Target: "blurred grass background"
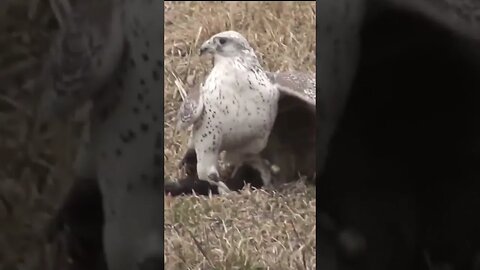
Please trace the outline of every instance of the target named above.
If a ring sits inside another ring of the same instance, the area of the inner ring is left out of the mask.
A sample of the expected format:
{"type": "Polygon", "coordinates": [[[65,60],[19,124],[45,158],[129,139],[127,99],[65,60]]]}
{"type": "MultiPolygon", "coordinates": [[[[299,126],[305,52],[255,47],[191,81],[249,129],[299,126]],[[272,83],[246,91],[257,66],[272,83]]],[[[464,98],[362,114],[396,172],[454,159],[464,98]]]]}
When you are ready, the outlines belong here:
{"type": "Polygon", "coordinates": [[[37,87],[44,56],[48,49],[52,36],[58,27],[47,0],[1,0],[0,5],[0,269],[46,269],[50,263],[48,253],[50,248],[45,245],[44,238],[45,226],[72,182],[71,165],[77,149],[79,136],[83,123],[83,119],[64,122],[52,122],[39,133],[34,132],[35,120],[35,107],[43,89],[37,87]]]}
{"type": "MultiPolygon", "coordinates": [[[[166,269],[315,269],[315,230],[315,189],[304,185],[300,180],[276,191],[251,190],[247,189],[240,194],[233,194],[223,197],[165,197],[165,251],[166,269]]],[[[165,178],[174,180],[183,176],[176,165],[184,153],[188,136],[188,132],[175,132],[176,112],[181,102],[181,98],[174,83],[174,72],[188,87],[201,81],[211,68],[211,61],[199,57],[198,52],[200,44],[215,33],[228,30],[235,30],[244,35],[256,51],[265,69],[272,71],[282,71],[291,70],[315,72],[315,2],[173,2],[165,1],[165,85],[164,100],[165,178]]]]}

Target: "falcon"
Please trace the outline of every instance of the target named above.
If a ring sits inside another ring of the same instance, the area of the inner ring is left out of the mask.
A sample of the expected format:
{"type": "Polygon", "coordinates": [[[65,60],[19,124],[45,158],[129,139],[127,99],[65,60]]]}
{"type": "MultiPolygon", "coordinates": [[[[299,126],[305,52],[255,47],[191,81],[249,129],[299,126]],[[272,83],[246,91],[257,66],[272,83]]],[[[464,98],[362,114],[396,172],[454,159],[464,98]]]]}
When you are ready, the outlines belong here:
{"type": "MultiPolygon", "coordinates": [[[[280,95],[278,103],[278,110],[274,126],[270,134],[268,143],[261,154],[268,162],[279,167],[281,171],[276,173],[275,180],[279,182],[288,182],[297,177],[298,173],[314,178],[315,172],[315,134],[316,92],[316,81],[314,73],[295,71],[271,72],[265,71],[271,82],[278,90],[280,95]]],[[[185,128],[196,119],[202,110],[200,96],[200,83],[194,86],[186,93],[184,86],[176,82],[183,100],[178,113],[177,128],[185,128]]],[[[179,165],[185,168],[187,175],[196,176],[196,155],[191,136],[188,143],[186,152],[179,165]]],[[[234,178],[238,168],[238,165],[231,174],[229,178],[234,178]]]]}
{"type": "Polygon", "coordinates": [[[214,66],[199,90],[198,98],[184,102],[178,113],[179,126],[184,128],[192,125],[193,129],[189,144],[195,151],[197,162],[196,168],[199,179],[215,183],[219,183],[218,160],[220,152],[226,150],[225,161],[236,166],[246,162],[259,170],[265,186],[269,186],[271,177],[269,168],[265,162],[260,156],[260,152],[266,147],[277,113],[279,94],[277,89],[272,83],[260,64],[256,55],[246,39],[240,33],[233,31],[227,31],[216,34],[202,44],[200,51],[200,55],[207,53],[212,54],[214,59],[214,66]]]}

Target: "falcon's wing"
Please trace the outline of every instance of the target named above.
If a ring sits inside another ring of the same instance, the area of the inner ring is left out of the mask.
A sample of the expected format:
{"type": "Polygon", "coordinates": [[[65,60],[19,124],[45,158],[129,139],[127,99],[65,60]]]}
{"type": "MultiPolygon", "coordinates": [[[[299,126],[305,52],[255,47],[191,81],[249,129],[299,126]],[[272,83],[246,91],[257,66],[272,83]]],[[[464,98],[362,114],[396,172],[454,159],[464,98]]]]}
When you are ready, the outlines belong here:
{"type": "MultiPolygon", "coordinates": [[[[202,113],[204,108],[203,100],[202,98],[200,89],[202,86],[201,84],[197,84],[187,93],[183,93],[182,96],[184,99],[178,111],[177,118],[177,128],[183,129],[187,128],[195,123],[202,113]]],[[[181,89],[181,87],[178,88],[181,89]]]]}
{"type": "Polygon", "coordinates": [[[46,89],[41,101],[39,114],[45,119],[69,113],[79,106],[103,86],[112,76],[119,62],[124,49],[124,39],[122,27],[121,8],[114,0],[103,1],[94,5],[95,1],[89,0],[77,1],[77,6],[71,6],[69,0],[50,0],[51,7],[60,26],[60,30],[52,44],[43,69],[46,89]]]}
{"type": "MultiPolygon", "coordinates": [[[[281,72],[277,73],[267,72],[267,75],[280,92],[280,98],[281,100],[289,97],[308,106],[315,111],[316,101],[316,83],[315,74],[293,71],[288,71],[286,72],[281,72]]],[[[279,108],[279,110],[283,111],[283,108],[279,108]]]]}

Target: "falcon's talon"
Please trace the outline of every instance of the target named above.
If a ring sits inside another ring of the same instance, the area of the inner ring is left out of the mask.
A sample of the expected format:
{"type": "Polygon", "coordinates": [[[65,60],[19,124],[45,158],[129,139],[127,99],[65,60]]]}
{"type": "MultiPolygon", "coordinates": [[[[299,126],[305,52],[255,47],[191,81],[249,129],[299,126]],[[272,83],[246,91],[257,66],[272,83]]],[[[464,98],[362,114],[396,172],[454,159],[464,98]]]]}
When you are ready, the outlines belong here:
{"type": "Polygon", "coordinates": [[[270,168],[273,174],[275,175],[279,173],[280,171],[280,167],[278,165],[274,164],[270,166],[270,168]]]}
{"type": "Polygon", "coordinates": [[[220,182],[217,182],[218,191],[220,195],[225,195],[231,192],[231,191],[226,185],[223,181],[218,181],[220,182]]]}
{"type": "Polygon", "coordinates": [[[211,180],[215,182],[219,182],[220,180],[220,178],[218,172],[212,172],[208,174],[208,175],[209,180],[211,180]]]}

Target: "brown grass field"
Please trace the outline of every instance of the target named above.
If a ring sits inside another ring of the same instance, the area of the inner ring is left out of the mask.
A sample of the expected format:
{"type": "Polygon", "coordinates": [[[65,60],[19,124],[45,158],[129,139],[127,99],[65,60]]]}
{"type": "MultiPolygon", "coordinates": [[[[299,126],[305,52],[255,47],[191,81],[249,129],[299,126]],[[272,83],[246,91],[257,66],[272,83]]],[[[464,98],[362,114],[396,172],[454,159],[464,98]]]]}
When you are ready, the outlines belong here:
{"type": "MultiPolygon", "coordinates": [[[[284,188],[274,191],[252,190],[246,189],[240,194],[232,194],[222,197],[165,197],[165,269],[315,269],[316,247],[315,234],[316,230],[315,217],[316,210],[315,188],[307,186],[300,181],[295,181],[284,188]]],[[[182,100],[174,82],[173,72],[187,85],[191,85],[204,77],[211,67],[211,61],[198,57],[198,50],[201,43],[215,33],[228,30],[235,30],[243,34],[255,49],[265,69],[272,71],[298,70],[315,72],[315,2],[236,2],[232,3],[190,2],[177,3],[165,2],[165,130],[165,177],[172,181],[182,176],[177,164],[184,152],[188,133],[175,131],[176,112],[182,100]]]]}

